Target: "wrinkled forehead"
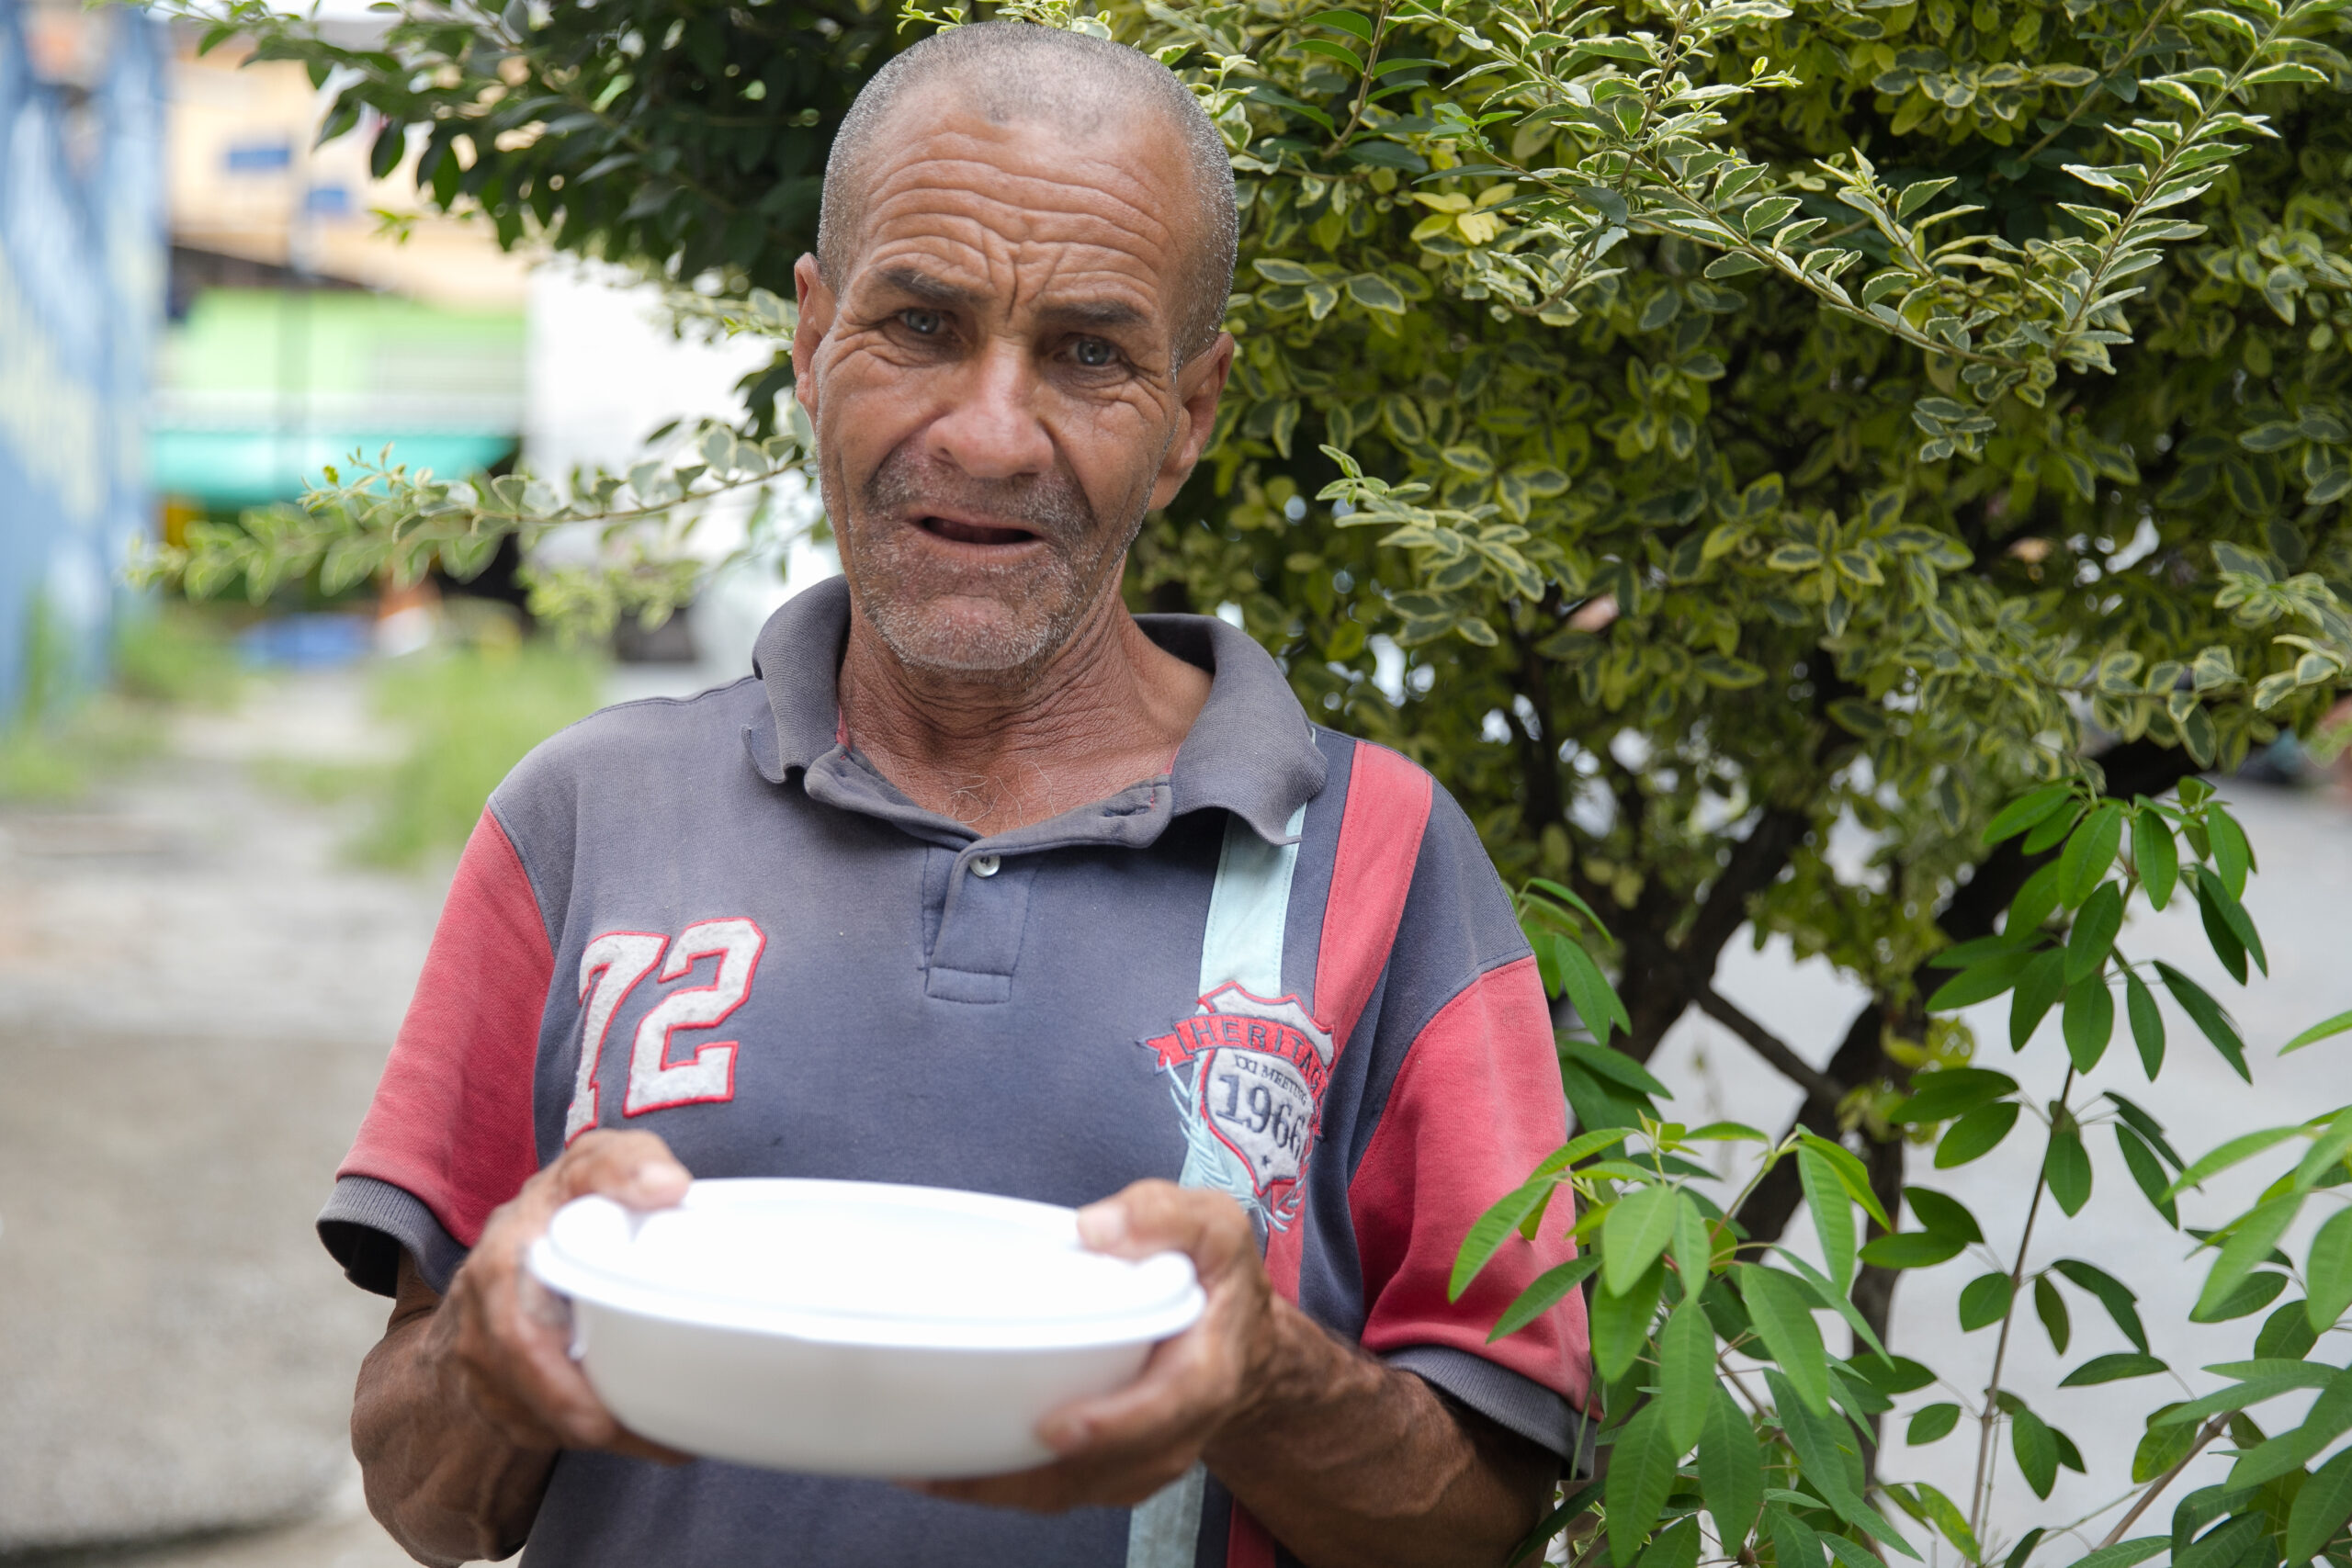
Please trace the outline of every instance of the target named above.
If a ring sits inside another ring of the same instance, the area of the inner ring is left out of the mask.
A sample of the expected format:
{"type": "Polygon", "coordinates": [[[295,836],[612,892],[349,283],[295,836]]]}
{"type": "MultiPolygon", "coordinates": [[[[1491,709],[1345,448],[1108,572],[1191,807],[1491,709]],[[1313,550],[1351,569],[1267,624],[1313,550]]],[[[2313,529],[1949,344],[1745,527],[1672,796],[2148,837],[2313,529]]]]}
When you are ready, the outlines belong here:
{"type": "Polygon", "coordinates": [[[1002,310],[1033,309],[1044,296],[1076,290],[1115,298],[1163,325],[1179,293],[1189,243],[1183,165],[1148,109],[1112,110],[1080,126],[1032,118],[992,118],[973,107],[951,99],[902,109],[866,169],[862,231],[848,286],[915,268],[938,275],[1002,310]]]}

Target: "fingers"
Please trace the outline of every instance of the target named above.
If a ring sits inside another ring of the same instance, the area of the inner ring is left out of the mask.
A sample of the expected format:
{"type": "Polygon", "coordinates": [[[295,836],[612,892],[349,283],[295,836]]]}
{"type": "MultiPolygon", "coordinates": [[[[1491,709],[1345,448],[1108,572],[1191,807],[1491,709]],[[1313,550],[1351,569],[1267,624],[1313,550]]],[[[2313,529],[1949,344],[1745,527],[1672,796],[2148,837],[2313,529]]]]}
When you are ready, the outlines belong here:
{"type": "Polygon", "coordinates": [[[1203,1442],[1235,1402],[1238,1380],[1230,1360],[1206,1324],[1158,1346],[1136,1381],[1109,1393],[1065,1404],[1048,1413],[1038,1427],[1039,1438],[1063,1455],[1144,1449],[1171,1441],[1203,1442]]]}
{"type": "Polygon", "coordinates": [[[456,1358],[467,1395],[483,1415],[520,1441],[537,1433],[543,1446],[600,1448],[615,1440],[620,1431],[569,1355],[570,1322],[563,1305],[522,1268],[509,1266],[469,1282],[461,1274],[455,1295],[458,1311],[456,1358]]]}
{"type": "Polygon", "coordinates": [[[1127,1258],[1138,1258],[1163,1251],[1178,1250],[1192,1258],[1205,1287],[1241,1260],[1256,1258],[1255,1238],[1246,1213],[1229,1196],[1159,1180],[1135,1182],[1114,1196],[1078,1211],[1078,1224],[1081,1241],[1091,1249],[1127,1258]]]}
{"type": "Polygon", "coordinates": [[[594,1130],[582,1134],[547,1171],[548,1213],[577,1197],[597,1193],[639,1210],[672,1207],[683,1200],[692,1178],[661,1138],[650,1133],[594,1130]]]}
{"type": "Polygon", "coordinates": [[[492,1215],[454,1281],[445,1313],[450,1323],[448,1351],[463,1397],[487,1420],[523,1446],[605,1449],[673,1462],[682,1457],[625,1431],[605,1409],[570,1353],[571,1327],[570,1310],[529,1272],[525,1259],[557,1209],[577,1197],[595,1192],[640,1210],[672,1205],[683,1199],[691,1178],[659,1138],[650,1134],[591,1131],[492,1215]]]}
{"type": "Polygon", "coordinates": [[[1247,1404],[1245,1383],[1264,1352],[1272,1295],[1247,1215],[1229,1196],[1146,1180],[1079,1212],[1080,1235],[1089,1248],[1132,1259],[1176,1249],[1191,1258],[1210,1302],[1194,1326],[1155,1348],[1139,1377],[1123,1389],[1057,1408],[1041,1421],[1038,1437],[1062,1457],[1052,1464],[1009,1475],[922,1484],[927,1494],[1042,1512],[1085,1505],[1132,1506],[1183,1474],[1222,1427],[1247,1404]]]}

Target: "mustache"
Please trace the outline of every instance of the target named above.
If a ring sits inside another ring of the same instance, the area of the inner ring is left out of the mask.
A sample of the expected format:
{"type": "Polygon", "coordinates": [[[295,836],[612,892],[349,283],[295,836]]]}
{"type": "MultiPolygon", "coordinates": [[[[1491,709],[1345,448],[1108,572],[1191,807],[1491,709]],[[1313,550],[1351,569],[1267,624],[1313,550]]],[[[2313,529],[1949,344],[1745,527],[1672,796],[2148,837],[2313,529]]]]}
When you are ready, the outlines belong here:
{"type": "Polygon", "coordinates": [[[1026,528],[1049,541],[1068,542],[1084,538],[1095,529],[1098,521],[1094,509],[1073,477],[1058,468],[1033,478],[1006,480],[979,479],[936,462],[926,461],[903,446],[888,457],[865,484],[863,497],[868,511],[918,516],[935,510],[977,513],[997,524],[1026,528]]]}

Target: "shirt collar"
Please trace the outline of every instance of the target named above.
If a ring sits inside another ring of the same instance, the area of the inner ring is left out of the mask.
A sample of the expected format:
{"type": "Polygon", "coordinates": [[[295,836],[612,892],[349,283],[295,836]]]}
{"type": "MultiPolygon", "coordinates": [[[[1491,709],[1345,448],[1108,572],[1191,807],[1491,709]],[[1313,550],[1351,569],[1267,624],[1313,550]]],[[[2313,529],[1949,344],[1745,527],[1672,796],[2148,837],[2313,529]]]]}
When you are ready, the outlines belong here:
{"type": "MultiPolygon", "coordinates": [[[[1243,632],[1212,617],[1155,615],[1137,617],[1139,626],[1158,645],[1211,672],[1211,693],[1175,758],[1170,779],[1168,817],[1213,807],[1233,811],[1269,842],[1286,842],[1288,819],[1324,784],[1327,766],[1306,716],[1272,658],[1243,632]]],[[[849,626],[851,600],[845,579],[836,576],[808,588],[774,612],[756,642],[752,671],[762,680],[775,724],[775,780],[796,769],[804,774],[841,749],[837,676],[849,626]]]]}
{"type": "Polygon", "coordinates": [[[850,622],[850,599],[845,580],[838,575],[820,581],[789,599],[769,616],[754,644],[753,673],[761,679],[775,725],[778,778],[786,770],[806,770],[836,747],[839,735],[838,675],[850,622]]]}

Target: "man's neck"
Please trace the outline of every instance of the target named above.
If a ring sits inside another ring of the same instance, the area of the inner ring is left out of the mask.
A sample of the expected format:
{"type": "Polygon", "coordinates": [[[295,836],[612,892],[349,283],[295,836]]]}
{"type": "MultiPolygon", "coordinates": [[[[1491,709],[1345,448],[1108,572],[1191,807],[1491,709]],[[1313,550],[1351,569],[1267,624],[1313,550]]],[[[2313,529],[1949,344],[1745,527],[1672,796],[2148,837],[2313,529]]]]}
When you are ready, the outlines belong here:
{"type": "Polygon", "coordinates": [[[1143,633],[1115,594],[1109,595],[1074,636],[1028,679],[1011,682],[911,667],[899,659],[854,607],[839,681],[841,712],[853,743],[912,802],[989,835],[1046,819],[1165,772],[1209,694],[1210,675],[1160,648],[1143,633]]]}

